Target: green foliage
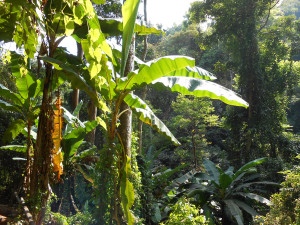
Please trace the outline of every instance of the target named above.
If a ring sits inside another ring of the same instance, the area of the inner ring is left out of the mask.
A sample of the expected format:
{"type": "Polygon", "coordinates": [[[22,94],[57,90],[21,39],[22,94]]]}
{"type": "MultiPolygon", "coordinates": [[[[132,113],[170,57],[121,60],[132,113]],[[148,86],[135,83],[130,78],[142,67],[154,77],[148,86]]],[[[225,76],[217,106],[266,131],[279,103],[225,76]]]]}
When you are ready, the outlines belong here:
{"type": "Polygon", "coordinates": [[[182,145],[175,150],[176,153],[181,155],[182,160],[186,160],[188,158],[192,158],[196,167],[197,165],[197,161],[202,160],[202,158],[205,154],[204,150],[208,144],[208,142],[205,137],[207,127],[217,126],[219,125],[218,116],[213,114],[214,108],[211,101],[207,99],[203,98],[196,98],[193,96],[185,97],[182,95],[178,95],[176,99],[172,104],[173,109],[175,114],[171,121],[170,126],[174,131],[176,135],[181,139],[182,145]]]}
{"type": "Polygon", "coordinates": [[[275,10],[280,11],[275,6],[276,1],[240,1],[230,0],[225,2],[217,0],[193,3],[188,15],[190,24],[206,21],[210,25],[206,31],[200,31],[197,37],[200,45],[205,47],[200,65],[212,62],[211,66],[215,65],[218,75],[224,72],[227,76],[227,85],[231,87],[234,76],[240,78],[236,88],[250,105],[248,110],[237,108],[230,110],[226,119],[227,123],[231,129],[230,138],[227,139],[227,143],[230,147],[229,158],[236,154],[242,149],[246,149],[240,156],[242,160],[247,161],[267,154],[273,157],[280,155],[281,144],[279,140],[283,132],[283,125],[286,121],[286,111],[290,96],[292,95],[299,78],[294,71],[297,63],[293,61],[298,53],[299,40],[298,21],[293,17],[284,17],[279,14],[273,17],[275,10]],[[207,20],[213,18],[211,23],[207,20]]]}
{"type": "Polygon", "coordinates": [[[141,197],[141,215],[144,219],[146,224],[149,223],[159,223],[163,219],[168,217],[167,213],[169,210],[167,206],[168,205],[165,188],[172,182],[172,178],[175,174],[180,173],[181,170],[187,166],[187,164],[184,164],[174,168],[175,169],[168,168],[164,166],[157,166],[155,161],[163,151],[165,149],[155,150],[154,146],[151,146],[146,153],[144,152],[137,158],[140,172],[141,172],[141,181],[142,185],[139,193],[141,197]]]}
{"type": "Polygon", "coordinates": [[[172,212],[171,213],[167,222],[161,223],[161,225],[178,225],[182,224],[191,225],[201,225],[208,224],[205,218],[205,216],[201,215],[200,214],[200,210],[190,203],[186,198],[182,198],[175,204],[171,207],[172,212]]]}
{"type": "Polygon", "coordinates": [[[192,199],[191,202],[194,202],[196,206],[203,209],[207,219],[217,221],[221,218],[223,223],[228,223],[234,221],[241,225],[244,224],[244,216],[241,210],[243,210],[252,216],[252,217],[257,215],[255,209],[251,207],[259,202],[265,204],[269,205],[270,203],[267,199],[252,192],[263,192],[261,188],[257,188],[261,185],[277,185],[277,183],[262,181],[255,181],[260,177],[256,174],[256,166],[260,164],[266,160],[266,158],[261,158],[247,163],[234,173],[233,171],[233,167],[230,167],[225,171],[219,168],[211,161],[206,159],[203,162],[206,172],[204,173],[200,172],[193,175],[192,181],[185,184],[182,183],[190,177],[186,176],[179,182],[183,185],[178,189],[181,196],[180,189],[185,192],[187,197],[192,199]]]}
{"type": "Polygon", "coordinates": [[[68,216],[68,217],[60,213],[55,213],[51,211],[51,207],[50,206],[53,200],[55,200],[57,197],[54,195],[53,194],[51,199],[48,203],[46,214],[45,223],[48,223],[60,225],[75,225],[86,224],[88,225],[95,224],[95,220],[93,219],[91,214],[88,210],[87,208],[88,206],[86,205],[82,212],[78,212],[75,214],[71,216],[68,216]]]}
{"type": "Polygon", "coordinates": [[[285,175],[285,179],[281,186],[282,186],[279,193],[273,194],[271,197],[271,206],[270,211],[265,217],[261,216],[262,217],[257,218],[256,222],[261,223],[268,225],[286,225],[291,224],[295,225],[300,223],[300,170],[299,166],[295,166],[292,170],[288,170],[281,172],[285,175]]]}

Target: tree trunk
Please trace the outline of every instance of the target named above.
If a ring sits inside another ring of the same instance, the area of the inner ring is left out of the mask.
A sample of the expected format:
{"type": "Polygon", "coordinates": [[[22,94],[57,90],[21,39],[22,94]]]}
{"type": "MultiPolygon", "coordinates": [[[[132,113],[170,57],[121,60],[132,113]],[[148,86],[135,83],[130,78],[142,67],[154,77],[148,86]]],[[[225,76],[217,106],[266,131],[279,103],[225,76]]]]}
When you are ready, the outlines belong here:
{"type": "MultiPolygon", "coordinates": [[[[138,122],[138,153],[141,153],[142,151],[142,146],[143,130],[143,123],[140,119],[138,122]]],[[[141,97],[143,101],[146,99],[147,91],[147,87],[146,85],[143,89],[142,97],[141,97]]]]}
{"type": "Polygon", "coordinates": [[[26,167],[25,171],[24,180],[24,187],[23,187],[26,194],[29,194],[30,186],[29,188],[30,182],[31,164],[31,135],[30,137],[31,129],[31,121],[27,121],[27,152],[26,150],[27,156],[26,167]]]}
{"type": "Polygon", "coordinates": [[[51,159],[51,152],[54,146],[52,138],[53,122],[53,109],[51,103],[50,89],[49,90],[52,79],[52,65],[48,63],[46,65],[46,77],[44,85],[43,94],[42,104],[41,109],[39,116],[39,120],[37,136],[36,144],[34,152],[34,157],[31,180],[30,189],[30,198],[36,200],[41,206],[40,210],[35,216],[36,224],[42,224],[43,219],[46,211],[46,206],[48,198],[50,194],[49,185],[49,178],[51,159]]]}
{"type": "MultiPolygon", "coordinates": [[[[72,96],[72,111],[76,110],[74,109],[78,106],[79,100],[79,89],[73,89],[72,96]]],[[[79,113],[77,117],[79,118],[79,113]]]]}
{"type": "Polygon", "coordinates": [[[192,138],[192,145],[193,151],[194,165],[195,170],[196,169],[198,165],[197,166],[197,161],[196,148],[195,135],[195,131],[193,131],[192,138]]]}
{"type": "MultiPolygon", "coordinates": [[[[79,89],[73,89],[72,98],[72,110],[74,111],[77,106],[79,102],[79,89]]],[[[83,57],[83,51],[81,43],[76,42],[77,46],[77,57],[79,57],[82,61],[83,57]]],[[[78,117],[79,119],[79,115],[78,113],[78,117]]]]}
{"type": "Polygon", "coordinates": [[[241,65],[241,69],[240,73],[241,77],[241,82],[243,94],[248,102],[249,103],[247,119],[246,123],[247,123],[246,144],[242,159],[245,163],[251,160],[251,151],[253,139],[253,134],[252,130],[255,125],[254,117],[255,111],[255,94],[257,94],[257,82],[259,74],[258,69],[258,63],[259,57],[258,50],[255,13],[256,7],[254,1],[248,1],[245,7],[244,16],[245,23],[248,25],[244,29],[243,33],[245,34],[240,37],[240,53],[242,62],[241,65]]]}
{"type": "MultiPolygon", "coordinates": [[[[118,131],[120,135],[121,141],[123,145],[125,151],[128,157],[131,157],[131,141],[132,121],[132,112],[129,106],[123,101],[121,104],[120,108],[119,113],[123,113],[122,114],[119,119],[120,119],[120,124],[118,128],[118,131]]],[[[132,70],[133,72],[134,65],[135,45],[135,38],[133,37],[131,44],[127,61],[124,74],[125,78],[132,70]]]]}

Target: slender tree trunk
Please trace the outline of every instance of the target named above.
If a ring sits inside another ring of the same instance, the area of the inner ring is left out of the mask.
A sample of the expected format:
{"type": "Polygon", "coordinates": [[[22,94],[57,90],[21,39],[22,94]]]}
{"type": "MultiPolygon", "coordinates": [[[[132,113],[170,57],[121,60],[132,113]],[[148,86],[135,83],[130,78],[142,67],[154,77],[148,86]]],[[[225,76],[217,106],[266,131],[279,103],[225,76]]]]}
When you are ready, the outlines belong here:
{"type": "MultiPolygon", "coordinates": [[[[119,113],[123,113],[122,114],[119,119],[120,119],[120,124],[118,128],[118,131],[120,135],[121,141],[124,147],[124,149],[128,157],[131,157],[131,142],[132,122],[132,112],[129,106],[123,101],[121,104],[119,113]]],[[[132,70],[133,72],[134,65],[135,45],[135,38],[133,37],[129,52],[129,53],[125,69],[124,76],[127,76],[132,70]]]]}
{"type": "MultiPolygon", "coordinates": [[[[141,153],[142,151],[142,146],[143,130],[143,123],[140,119],[138,122],[138,153],[141,153]]],[[[147,87],[146,85],[143,89],[142,96],[142,97],[143,102],[146,98],[147,92],[147,87]]]]}
{"type": "MultiPolygon", "coordinates": [[[[73,89],[72,96],[72,110],[74,111],[77,106],[78,106],[79,100],[79,89],[73,89]]],[[[79,113],[77,117],[79,118],[79,113]]]]}
{"type": "MultiPolygon", "coordinates": [[[[72,110],[74,111],[77,106],[79,102],[79,89],[73,89],[72,98],[72,110]]],[[[76,42],[77,46],[77,57],[79,57],[82,61],[83,57],[83,51],[81,43],[76,42]]],[[[78,117],[79,119],[79,115],[78,113],[78,117]]]]}
{"type": "Polygon", "coordinates": [[[192,139],[192,145],[193,151],[194,165],[195,169],[196,169],[198,165],[197,164],[196,146],[195,137],[195,133],[193,130],[192,139]]]}
{"type": "Polygon", "coordinates": [[[26,150],[27,155],[26,168],[24,178],[24,189],[26,194],[29,194],[30,186],[29,188],[30,183],[31,165],[31,145],[32,147],[30,132],[31,134],[31,121],[27,121],[27,152],[26,150]]]}

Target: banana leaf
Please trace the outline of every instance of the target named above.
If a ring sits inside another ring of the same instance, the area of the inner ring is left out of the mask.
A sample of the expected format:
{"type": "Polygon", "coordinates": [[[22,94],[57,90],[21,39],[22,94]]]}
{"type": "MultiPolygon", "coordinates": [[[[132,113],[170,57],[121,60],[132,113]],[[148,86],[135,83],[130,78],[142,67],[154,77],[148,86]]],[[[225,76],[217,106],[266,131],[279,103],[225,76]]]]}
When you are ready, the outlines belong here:
{"type": "Polygon", "coordinates": [[[150,125],[151,126],[161,134],[165,136],[171,140],[175,145],[180,145],[180,143],[173,135],[163,122],[158,118],[155,115],[152,110],[148,107],[146,103],[137,96],[133,94],[128,94],[124,99],[124,100],[136,114],[138,114],[140,120],[150,125]]]}
{"type": "Polygon", "coordinates": [[[152,85],[159,89],[168,89],[174,92],[178,92],[187,95],[192,95],[196,97],[208,97],[212,99],[217,99],[222,101],[227,104],[231,105],[238,106],[248,107],[248,103],[240,97],[234,92],[222,86],[212,82],[204,80],[194,78],[186,77],[176,77],[173,76],[169,77],[162,77],[152,82],[152,85]]]}

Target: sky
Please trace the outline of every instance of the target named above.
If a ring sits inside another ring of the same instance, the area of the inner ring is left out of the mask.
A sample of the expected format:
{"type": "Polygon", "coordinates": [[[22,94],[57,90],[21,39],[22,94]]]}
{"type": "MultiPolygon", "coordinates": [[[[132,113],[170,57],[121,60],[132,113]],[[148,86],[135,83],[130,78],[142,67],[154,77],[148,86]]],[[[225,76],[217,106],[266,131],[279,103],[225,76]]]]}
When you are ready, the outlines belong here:
{"type": "MultiPolygon", "coordinates": [[[[195,0],[148,0],[147,3],[147,11],[148,21],[150,21],[152,25],[162,24],[164,29],[172,27],[174,24],[178,25],[184,20],[184,16],[188,11],[192,2],[197,1],[195,0]]],[[[140,5],[143,6],[143,3],[140,5]]]]}

